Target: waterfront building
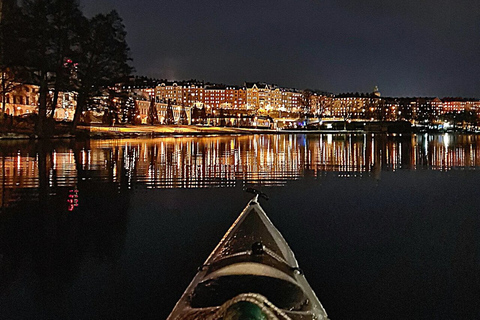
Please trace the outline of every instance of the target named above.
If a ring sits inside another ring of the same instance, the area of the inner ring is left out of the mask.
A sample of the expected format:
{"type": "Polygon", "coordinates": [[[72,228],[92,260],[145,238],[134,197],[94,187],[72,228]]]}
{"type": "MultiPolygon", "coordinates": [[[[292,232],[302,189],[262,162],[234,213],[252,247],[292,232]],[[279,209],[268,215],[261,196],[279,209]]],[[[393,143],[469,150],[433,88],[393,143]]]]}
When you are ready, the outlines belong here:
{"type": "MultiPolygon", "coordinates": [[[[10,115],[17,116],[25,114],[37,113],[38,86],[25,84],[19,84],[15,85],[11,91],[5,94],[5,114],[10,115]]],[[[0,96],[0,102],[3,106],[3,96],[0,96]]]]}
{"type": "Polygon", "coordinates": [[[443,98],[441,101],[441,114],[452,113],[460,113],[466,111],[475,111],[475,112],[480,110],[480,102],[472,99],[458,98],[443,98]]]}
{"type": "Polygon", "coordinates": [[[401,113],[397,99],[384,99],[384,114],[382,120],[393,121],[398,121],[401,113]]]}
{"type": "Polygon", "coordinates": [[[276,87],[270,91],[270,104],[268,108],[267,106],[267,110],[272,111],[286,111],[285,107],[284,106],[282,95],[282,91],[280,88],[276,87]]]}
{"type": "Polygon", "coordinates": [[[153,88],[142,88],[137,91],[143,94],[150,99],[153,98],[155,98],[155,89],[153,88]]]}
{"type": "MultiPolygon", "coordinates": [[[[35,85],[25,84],[16,85],[13,90],[5,94],[5,114],[7,115],[18,116],[38,113],[38,107],[39,87],[35,85]]],[[[75,112],[77,93],[75,92],[59,92],[54,119],[61,120],[72,121],[75,112]]],[[[53,92],[49,90],[49,99],[53,98],[53,92]]],[[[0,105],[3,105],[3,98],[0,94],[0,105]]]]}
{"type": "MultiPolygon", "coordinates": [[[[256,116],[269,118],[286,123],[300,123],[307,115],[324,118],[334,118],[346,120],[395,121],[401,120],[425,124],[446,122],[445,116],[470,111],[476,114],[480,109],[480,101],[472,99],[427,97],[401,98],[381,97],[378,87],[371,93],[348,93],[335,96],[326,94],[279,87],[272,84],[257,82],[247,82],[242,86],[210,84],[195,80],[181,81],[172,81],[138,78],[130,85],[126,84],[118,87],[117,93],[121,93],[127,99],[104,96],[99,96],[89,110],[102,114],[107,107],[118,107],[123,114],[123,121],[129,117],[133,108],[143,123],[147,123],[149,102],[154,98],[160,122],[165,119],[168,101],[170,101],[175,120],[186,117],[191,121],[193,111],[201,110],[211,118],[232,118],[229,124],[242,126],[241,121],[252,121],[256,116]],[[130,101],[126,109],[126,100],[130,101]]],[[[5,94],[5,113],[17,116],[37,112],[38,96],[38,86],[26,84],[19,85],[5,94]]],[[[59,93],[58,104],[55,109],[55,118],[59,120],[72,120],[75,111],[76,101],[76,93],[72,92],[59,93]]]]}
{"type": "Polygon", "coordinates": [[[259,107],[259,89],[256,83],[247,83],[246,81],[245,85],[247,92],[247,109],[258,109],[259,107]]]}
{"type": "MultiPolygon", "coordinates": [[[[54,118],[61,121],[72,121],[75,113],[77,100],[77,92],[59,92],[58,100],[57,105],[55,109],[55,113],[54,118]]],[[[49,95],[53,95],[52,91],[49,95]]],[[[35,107],[35,113],[36,111],[36,105],[35,107]]]]}
{"type": "Polygon", "coordinates": [[[155,88],[155,92],[156,102],[164,102],[170,99],[171,100],[175,103],[181,103],[183,100],[183,89],[181,85],[180,85],[176,82],[163,82],[155,88]]]}
{"type": "MultiPolygon", "coordinates": [[[[142,124],[147,124],[148,118],[148,114],[150,103],[149,101],[145,100],[137,100],[135,103],[135,108],[138,110],[136,110],[140,119],[139,123],[140,122],[142,124]]],[[[161,122],[160,118],[159,121],[161,122]]]]}
{"type": "Polygon", "coordinates": [[[464,99],[452,98],[444,98],[442,101],[442,114],[451,113],[459,113],[465,111],[467,106],[467,101],[463,100],[464,99]]]}
{"type": "Polygon", "coordinates": [[[270,86],[268,84],[264,83],[245,82],[245,85],[247,93],[247,109],[252,109],[256,110],[261,109],[265,110],[271,106],[271,88],[275,87],[274,85],[270,86]]]}
{"type": "Polygon", "coordinates": [[[214,113],[218,109],[225,108],[226,100],[226,89],[224,86],[216,85],[206,85],[204,91],[204,102],[205,106],[209,112],[214,113]]]}
{"type": "Polygon", "coordinates": [[[190,107],[190,108],[194,106],[198,107],[202,107],[205,101],[204,94],[204,85],[202,82],[198,82],[190,82],[182,84],[182,99],[181,103],[185,106],[190,107]]]}
{"type": "Polygon", "coordinates": [[[330,104],[330,110],[328,110],[328,115],[335,118],[352,119],[366,119],[367,109],[372,118],[377,118],[378,111],[379,107],[378,98],[369,97],[352,95],[348,94],[344,94],[333,98],[330,104]]]}
{"type": "Polygon", "coordinates": [[[282,90],[282,99],[283,109],[284,107],[287,112],[292,112],[294,113],[301,112],[301,105],[302,93],[298,92],[297,90],[293,89],[289,88],[291,89],[286,89],[282,90]]]}
{"type": "Polygon", "coordinates": [[[381,98],[375,95],[357,94],[342,94],[332,98],[326,97],[315,98],[319,101],[317,108],[321,109],[323,116],[336,118],[349,119],[362,119],[374,121],[393,121],[409,119],[408,115],[414,112],[416,105],[414,102],[412,105],[410,100],[403,100],[395,98],[381,98]]]}
{"type": "Polygon", "coordinates": [[[155,87],[155,98],[157,103],[162,102],[166,102],[169,98],[173,103],[184,104],[190,107],[194,105],[203,104],[204,102],[204,86],[203,82],[198,81],[194,80],[188,81],[166,81],[159,84],[155,87]]]}
{"type": "Polygon", "coordinates": [[[258,108],[265,110],[270,107],[271,103],[271,94],[270,96],[272,86],[270,86],[266,84],[263,85],[265,86],[260,86],[257,91],[258,101],[258,108]]]}
{"type": "Polygon", "coordinates": [[[411,114],[411,120],[417,122],[422,123],[431,123],[441,115],[442,103],[439,98],[431,98],[425,97],[427,98],[414,98],[408,99],[410,102],[410,110],[409,114],[411,114]]]}
{"type": "Polygon", "coordinates": [[[232,86],[227,86],[225,90],[225,101],[227,105],[227,109],[228,108],[236,110],[242,110],[246,108],[247,98],[247,92],[244,87],[232,86]]]}

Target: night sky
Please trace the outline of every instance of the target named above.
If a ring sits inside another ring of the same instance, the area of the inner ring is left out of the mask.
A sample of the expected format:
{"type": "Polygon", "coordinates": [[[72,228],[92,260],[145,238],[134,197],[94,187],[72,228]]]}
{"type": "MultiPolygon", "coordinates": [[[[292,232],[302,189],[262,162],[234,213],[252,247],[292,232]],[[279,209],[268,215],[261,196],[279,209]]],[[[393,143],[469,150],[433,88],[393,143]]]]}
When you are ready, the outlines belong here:
{"type": "Polygon", "coordinates": [[[241,84],[245,81],[263,81],[285,87],[308,88],[335,92],[371,92],[376,84],[384,96],[444,96],[480,97],[480,1],[476,0],[296,0],[235,0],[198,1],[176,0],[167,1],[149,0],[79,0],[87,17],[116,8],[124,20],[132,53],[133,63],[137,74],[166,79],[195,79],[230,84],[241,84]]]}

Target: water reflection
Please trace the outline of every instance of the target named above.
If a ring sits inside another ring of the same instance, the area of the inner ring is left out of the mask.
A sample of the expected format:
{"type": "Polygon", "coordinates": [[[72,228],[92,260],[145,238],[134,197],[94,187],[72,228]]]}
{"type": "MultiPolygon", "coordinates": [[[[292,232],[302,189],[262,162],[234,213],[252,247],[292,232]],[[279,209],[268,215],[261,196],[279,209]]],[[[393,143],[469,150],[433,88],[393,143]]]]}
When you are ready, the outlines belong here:
{"type": "Polygon", "coordinates": [[[82,143],[76,142],[37,143],[29,142],[1,142],[1,198],[3,207],[13,197],[11,189],[57,187],[75,187],[79,180],[99,180],[107,182],[119,182],[125,178],[128,186],[138,182],[152,188],[181,188],[230,187],[240,182],[244,184],[281,185],[310,173],[317,175],[329,171],[347,174],[369,173],[376,175],[382,170],[417,169],[448,170],[454,168],[474,168],[480,164],[477,136],[448,134],[442,135],[342,135],[326,134],[322,135],[270,135],[196,138],[188,137],[149,139],[97,140],[82,143]]]}
{"type": "Polygon", "coordinates": [[[6,318],[43,318],[36,313],[55,315],[59,318],[67,318],[68,295],[65,294],[82,272],[81,266],[89,263],[97,265],[112,264],[119,258],[123,249],[126,235],[130,194],[124,179],[120,179],[120,183],[115,184],[89,180],[90,172],[85,170],[81,160],[81,149],[73,142],[39,143],[26,142],[18,143],[9,142],[2,144],[2,182],[2,208],[0,216],[0,299],[0,308],[6,318]],[[41,311],[34,308],[24,308],[26,306],[41,305],[41,311]],[[78,210],[80,204],[83,210],[78,210]],[[17,304],[24,306],[16,308],[17,304]]]}

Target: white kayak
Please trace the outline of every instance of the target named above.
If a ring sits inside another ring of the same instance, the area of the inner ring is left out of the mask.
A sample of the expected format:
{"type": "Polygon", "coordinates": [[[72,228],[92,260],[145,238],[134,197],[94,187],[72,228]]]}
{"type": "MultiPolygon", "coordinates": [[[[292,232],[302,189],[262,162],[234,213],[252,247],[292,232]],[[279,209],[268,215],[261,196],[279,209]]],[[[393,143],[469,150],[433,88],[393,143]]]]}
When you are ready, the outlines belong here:
{"type": "Polygon", "coordinates": [[[283,237],[275,227],[259,204],[257,195],[248,204],[204,263],[166,320],[209,319],[222,319],[226,320],[235,319],[306,319],[328,319],[326,312],[305,278],[292,251],[283,237]]]}

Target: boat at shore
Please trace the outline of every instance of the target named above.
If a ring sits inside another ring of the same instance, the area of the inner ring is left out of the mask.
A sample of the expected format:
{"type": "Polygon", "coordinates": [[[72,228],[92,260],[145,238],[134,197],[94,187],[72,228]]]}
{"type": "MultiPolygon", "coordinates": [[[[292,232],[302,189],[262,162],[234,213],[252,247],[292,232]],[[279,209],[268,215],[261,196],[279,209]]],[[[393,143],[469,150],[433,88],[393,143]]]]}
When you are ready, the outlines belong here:
{"type": "Polygon", "coordinates": [[[283,237],[270,220],[258,202],[258,193],[248,204],[204,263],[166,320],[213,319],[233,320],[238,319],[261,319],[322,320],[328,318],[325,310],[305,278],[292,251],[283,237]]]}

